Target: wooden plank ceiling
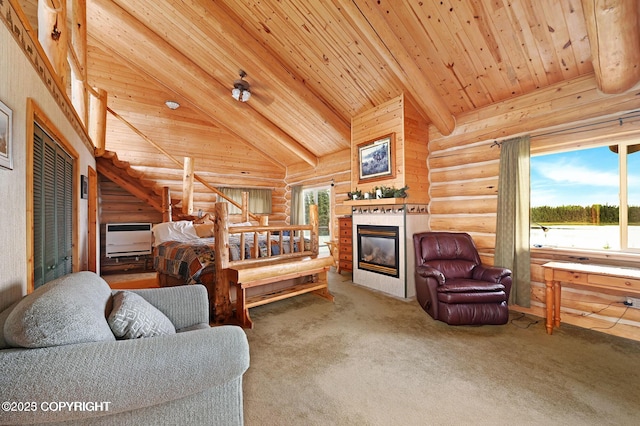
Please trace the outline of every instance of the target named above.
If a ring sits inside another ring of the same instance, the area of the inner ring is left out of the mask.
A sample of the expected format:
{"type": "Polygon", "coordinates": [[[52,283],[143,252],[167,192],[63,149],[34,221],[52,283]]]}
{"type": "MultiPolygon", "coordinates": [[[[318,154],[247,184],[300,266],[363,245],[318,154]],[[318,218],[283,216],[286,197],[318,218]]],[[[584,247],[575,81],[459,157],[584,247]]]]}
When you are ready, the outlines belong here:
{"type": "MultiPolygon", "coordinates": [[[[594,72],[587,23],[580,0],[170,0],[87,0],[88,56],[89,85],[108,91],[108,107],[176,158],[194,156],[196,172],[215,185],[274,186],[286,176],[287,167],[302,162],[314,168],[318,158],[350,148],[350,118],[404,92],[428,120],[443,134],[452,132],[458,114],[594,72]],[[244,104],[229,96],[240,69],[246,71],[253,97],[244,104]],[[165,100],[176,100],[182,106],[173,112],[164,105],[165,100]]],[[[150,178],[179,189],[183,171],[121,121],[109,113],[106,147],[150,178]]],[[[24,9],[33,9],[36,0],[23,1],[24,9]]]]}

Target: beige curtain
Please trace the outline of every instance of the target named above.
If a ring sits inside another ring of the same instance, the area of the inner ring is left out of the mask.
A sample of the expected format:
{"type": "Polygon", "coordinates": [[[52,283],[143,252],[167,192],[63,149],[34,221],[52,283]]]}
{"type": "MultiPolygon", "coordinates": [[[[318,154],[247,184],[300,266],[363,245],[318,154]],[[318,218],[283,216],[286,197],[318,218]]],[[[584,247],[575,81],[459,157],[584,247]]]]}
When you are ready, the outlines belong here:
{"type": "Polygon", "coordinates": [[[304,216],[304,207],[302,193],[302,189],[303,189],[301,185],[291,186],[291,199],[290,220],[290,224],[295,225],[299,224],[303,224],[304,216]]]}
{"type": "Polygon", "coordinates": [[[513,283],[509,303],[526,307],[530,307],[530,245],[529,241],[530,231],[530,168],[529,164],[530,152],[530,139],[528,135],[504,141],[501,146],[500,165],[498,188],[498,199],[496,239],[495,265],[510,268],[512,272],[513,283]]]}
{"type": "MultiPolygon", "coordinates": [[[[217,189],[234,201],[242,204],[242,192],[248,192],[249,211],[256,214],[270,214],[272,211],[272,193],[271,189],[239,188],[234,188],[222,187],[217,189]]],[[[229,203],[229,207],[228,214],[240,214],[241,210],[229,203]]]]}

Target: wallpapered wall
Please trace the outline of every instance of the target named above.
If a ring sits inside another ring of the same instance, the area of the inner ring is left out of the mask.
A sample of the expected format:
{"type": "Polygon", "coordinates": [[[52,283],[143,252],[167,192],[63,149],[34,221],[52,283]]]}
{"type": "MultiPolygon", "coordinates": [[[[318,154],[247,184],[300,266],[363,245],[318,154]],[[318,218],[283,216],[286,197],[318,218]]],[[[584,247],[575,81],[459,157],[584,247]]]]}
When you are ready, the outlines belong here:
{"type": "MultiPolygon", "coordinates": [[[[32,140],[26,136],[27,110],[27,99],[32,98],[79,154],[78,165],[82,174],[86,175],[88,166],[95,168],[93,153],[89,151],[57,104],[31,63],[6,26],[4,21],[0,21],[0,94],[0,100],[13,111],[13,170],[0,168],[0,234],[0,311],[26,293],[27,259],[27,249],[26,232],[27,228],[26,207],[27,197],[31,196],[30,189],[26,188],[27,171],[26,166],[26,140],[32,140]]],[[[87,200],[76,200],[78,208],[80,259],[76,259],[81,269],[86,269],[87,261],[87,200]]]]}

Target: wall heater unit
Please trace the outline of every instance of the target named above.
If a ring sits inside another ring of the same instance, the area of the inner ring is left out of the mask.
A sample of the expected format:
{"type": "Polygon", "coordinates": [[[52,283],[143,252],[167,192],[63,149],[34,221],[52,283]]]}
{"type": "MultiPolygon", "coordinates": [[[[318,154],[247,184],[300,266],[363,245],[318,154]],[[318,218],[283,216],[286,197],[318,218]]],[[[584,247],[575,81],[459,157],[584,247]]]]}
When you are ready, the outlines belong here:
{"type": "Polygon", "coordinates": [[[106,256],[109,257],[135,256],[151,254],[152,238],[152,227],[151,223],[120,223],[116,224],[106,224],[106,256]]]}

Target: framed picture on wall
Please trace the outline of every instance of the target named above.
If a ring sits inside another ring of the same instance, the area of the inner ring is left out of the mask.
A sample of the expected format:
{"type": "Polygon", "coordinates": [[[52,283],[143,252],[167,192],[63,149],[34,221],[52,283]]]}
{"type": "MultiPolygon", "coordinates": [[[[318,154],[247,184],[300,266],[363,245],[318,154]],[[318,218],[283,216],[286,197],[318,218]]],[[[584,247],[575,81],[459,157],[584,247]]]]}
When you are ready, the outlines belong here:
{"type": "Polygon", "coordinates": [[[9,169],[13,169],[12,142],[12,111],[4,103],[0,102],[0,166],[9,169]]]}
{"type": "Polygon", "coordinates": [[[81,198],[84,199],[88,199],[88,177],[85,175],[81,175],[81,198]]]}
{"type": "Polygon", "coordinates": [[[376,180],[395,176],[393,164],[393,150],[394,134],[392,133],[370,141],[358,145],[359,182],[365,182],[371,180],[376,180]]]}

